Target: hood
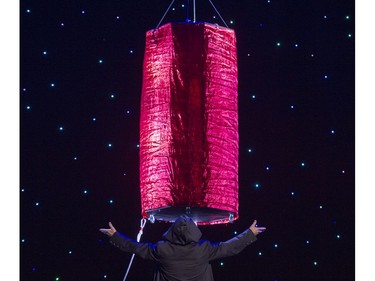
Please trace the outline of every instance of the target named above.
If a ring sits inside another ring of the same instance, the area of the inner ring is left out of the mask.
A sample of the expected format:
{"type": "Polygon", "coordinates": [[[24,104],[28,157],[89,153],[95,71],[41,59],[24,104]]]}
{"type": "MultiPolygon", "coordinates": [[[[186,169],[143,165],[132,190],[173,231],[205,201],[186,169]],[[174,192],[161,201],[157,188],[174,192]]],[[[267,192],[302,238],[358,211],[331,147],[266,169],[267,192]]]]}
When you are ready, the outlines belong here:
{"type": "Polygon", "coordinates": [[[183,215],[176,219],[176,220],[167,231],[163,234],[163,239],[168,241],[174,244],[184,245],[199,241],[202,235],[201,231],[199,229],[193,220],[189,216],[183,215]]]}

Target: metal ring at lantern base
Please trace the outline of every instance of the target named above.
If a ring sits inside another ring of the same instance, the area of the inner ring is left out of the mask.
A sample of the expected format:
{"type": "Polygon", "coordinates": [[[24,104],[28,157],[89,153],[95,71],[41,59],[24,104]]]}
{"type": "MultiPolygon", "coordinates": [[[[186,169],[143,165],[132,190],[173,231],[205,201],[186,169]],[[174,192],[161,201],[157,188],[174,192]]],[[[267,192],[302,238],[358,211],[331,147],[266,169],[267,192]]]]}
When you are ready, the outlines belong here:
{"type": "Polygon", "coordinates": [[[169,222],[173,222],[180,216],[184,214],[190,217],[199,225],[212,224],[233,223],[234,219],[234,213],[223,210],[213,208],[201,207],[178,207],[175,206],[171,207],[166,207],[145,211],[148,217],[152,224],[156,220],[160,221],[169,222]]]}

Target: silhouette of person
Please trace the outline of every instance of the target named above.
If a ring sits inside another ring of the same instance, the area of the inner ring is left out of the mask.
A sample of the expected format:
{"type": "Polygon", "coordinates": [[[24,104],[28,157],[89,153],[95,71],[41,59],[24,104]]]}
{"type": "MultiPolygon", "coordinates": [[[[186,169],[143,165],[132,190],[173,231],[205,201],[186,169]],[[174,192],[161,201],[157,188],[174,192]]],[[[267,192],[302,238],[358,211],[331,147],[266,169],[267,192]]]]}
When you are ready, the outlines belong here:
{"type": "Polygon", "coordinates": [[[155,243],[144,243],[138,242],[118,232],[110,221],[109,224],[110,229],[100,229],[100,231],[110,237],[109,241],[121,250],[129,253],[133,253],[144,259],[153,260],[157,266],[154,276],[154,281],[212,281],[214,280],[210,261],[221,258],[235,255],[239,253],[249,245],[257,240],[256,236],[267,229],[264,227],[258,227],[256,219],[250,227],[240,234],[225,242],[212,243],[207,240],[200,240],[202,234],[194,221],[186,215],[181,215],[162,236],[162,240],[155,243]]]}

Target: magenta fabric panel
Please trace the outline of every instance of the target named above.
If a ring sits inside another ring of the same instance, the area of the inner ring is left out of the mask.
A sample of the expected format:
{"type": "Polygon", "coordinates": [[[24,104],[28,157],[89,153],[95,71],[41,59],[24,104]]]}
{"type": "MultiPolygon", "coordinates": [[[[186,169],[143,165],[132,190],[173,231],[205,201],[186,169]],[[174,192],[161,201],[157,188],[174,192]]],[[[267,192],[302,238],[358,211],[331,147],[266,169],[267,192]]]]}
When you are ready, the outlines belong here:
{"type": "Polygon", "coordinates": [[[155,209],[174,206],[183,206],[219,209],[234,212],[234,219],[238,218],[238,128],[237,89],[238,83],[236,41],[234,30],[209,24],[169,23],[156,30],[146,32],[146,44],[144,62],[140,126],[140,175],[142,212],[155,209]]]}

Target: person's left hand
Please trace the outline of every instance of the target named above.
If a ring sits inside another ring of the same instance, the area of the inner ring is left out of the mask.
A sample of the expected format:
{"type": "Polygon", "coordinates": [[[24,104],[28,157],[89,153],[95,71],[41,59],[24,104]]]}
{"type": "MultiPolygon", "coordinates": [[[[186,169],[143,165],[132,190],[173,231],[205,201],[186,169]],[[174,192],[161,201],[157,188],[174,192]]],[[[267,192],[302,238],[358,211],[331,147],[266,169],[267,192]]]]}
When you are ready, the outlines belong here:
{"type": "Polygon", "coordinates": [[[254,220],[253,224],[251,225],[249,229],[253,232],[255,236],[256,236],[261,233],[265,231],[267,229],[264,227],[258,227],[257,224],[257,220],[254,220]]]}
{"type": "Polygon", "coordinates": [[[111,237],[116,231],[117,233],[117,231],[114,227],[110,221],[109,224],[110,229],[106,229],[102,228],[98,230],[105,234],[111,237]]]}

